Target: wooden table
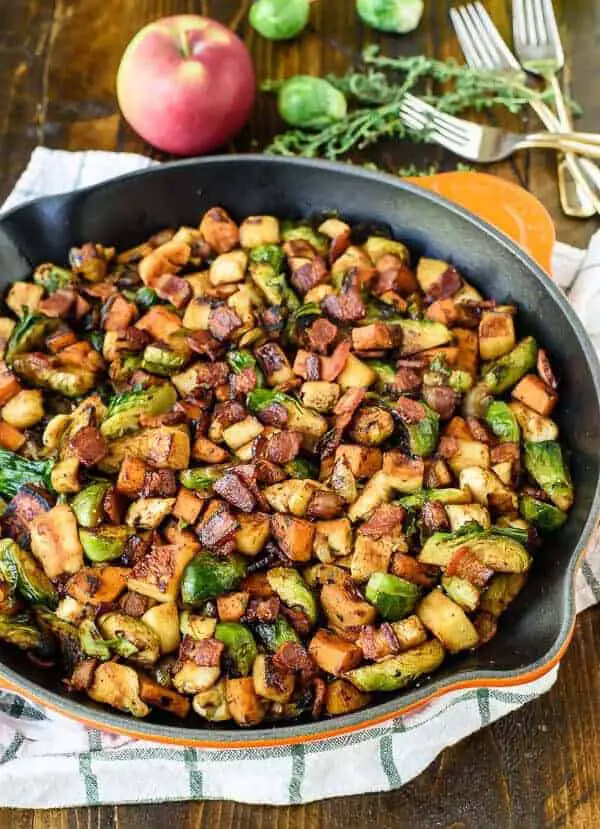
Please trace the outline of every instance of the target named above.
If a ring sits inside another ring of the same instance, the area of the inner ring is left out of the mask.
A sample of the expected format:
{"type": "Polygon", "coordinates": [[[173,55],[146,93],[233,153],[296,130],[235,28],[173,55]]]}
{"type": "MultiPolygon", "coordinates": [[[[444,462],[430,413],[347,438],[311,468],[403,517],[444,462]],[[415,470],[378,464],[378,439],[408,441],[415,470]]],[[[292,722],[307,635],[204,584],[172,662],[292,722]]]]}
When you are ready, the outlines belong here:
{"type": "MultiPolygon", "coordinates": [[[[594,827],[600,823],[600,607],[583,613],[556,685],[548,695],[445,752],[420,777],[397,792],[280,809],[218,803],[80,809],[46,812],[7,810],[0,814],[0,827],[145,827],[293,827],[326,826],[334,829],[449,826],[488,829],[498,827],[594,827]]],[[[426,16],[418,32],[405,38],[379,37],[358,24],[353,0],[317,0],[309,32],[292,44],[275,45],[250,32],[245,23],[248,0],[7,0],[0,0],[0,201],[8,194],[36,144],[73,150],[92,149],[151,152],[120,119],[113,91],[119,59],[130,37],[145,23],[166,14],[201,12],[236,27],[254,53],[259,78],[284,77],[300,72],[345,71],[368,42],[380,42],[387,53],[459,55],[448,25],[449,1],[426,0],[426,16]]],[[[568,64],[565,77],[585,111],[582,127],[599,128],[600,101],[596,79],[600,63],[597,46],[600,23],[600,0],[554,0],[563,20],[568,64]]],[[[539,152],[496,167],[495,172],[525,185],[548,206],[556,222],[559,239],[585,246],[597,222],[569,220],[561,214],[556,193],[553,157],[539,152]]],[[[241,151],[263,147],[281,127],[271,96],[261,95],[249,128],[227,149],[241,151]]],[[[364,156],[392,170],[409,162],[455,164],[436,149],[424,151],[390,143],[364,156]]],[[[486,4],[506,34],[509,30],[509,2],[488,0],[486,4]]]]}

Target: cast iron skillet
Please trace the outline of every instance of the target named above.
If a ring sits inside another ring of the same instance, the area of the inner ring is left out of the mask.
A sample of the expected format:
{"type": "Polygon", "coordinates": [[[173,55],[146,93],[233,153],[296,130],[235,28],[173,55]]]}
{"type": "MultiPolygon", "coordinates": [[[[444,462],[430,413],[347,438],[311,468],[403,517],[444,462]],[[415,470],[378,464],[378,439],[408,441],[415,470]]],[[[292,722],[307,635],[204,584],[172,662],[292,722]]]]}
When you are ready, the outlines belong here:
{"type": "Polygon", "coordinates": [[[208,728],[192,715],[184,723],[157,712],[141,722],[85,700],[66,696],[56,672],[39,670],[18,652],[0,647],[0,679],[35,699],[96,726],[165,741],[224,747],[306,741],[353,729],[412,708],[451,688],[524,682],[545,672],[562,654],[572,632],[575,615],[573,581],[576,566],[599,512],[600,366],[581,324],[560,291],[529,257],[498,231],[440,197],[386,175],[330,163],[259,156],[233,156],[174,163],[128,176],[79,192],[37,200],[6,215],[0,221],[0,287],[29,276],[32,265],[48,260],[63,264],[69,247],[90,240],[122,248],[134,245],[162,227],[196,223],[202,212],[214,204],[222,205],[237,218],[268,212],[283,217],[301,217],[336,208],[351,222],[373,221],[385,224],[416,253],[448,260],[488,296],[518,305],[521,333],[532,334],[548,351],[562,378],[561,401],[557,414],[563,441],[571,452],[576,501],[566,526],[547,540],[537,554],[528,585],[500,622],[498,636],[474,654],[464,653],[447,661],[435,675],[360,712],[329,720],[242,730],[234,727],[208,728]]]}

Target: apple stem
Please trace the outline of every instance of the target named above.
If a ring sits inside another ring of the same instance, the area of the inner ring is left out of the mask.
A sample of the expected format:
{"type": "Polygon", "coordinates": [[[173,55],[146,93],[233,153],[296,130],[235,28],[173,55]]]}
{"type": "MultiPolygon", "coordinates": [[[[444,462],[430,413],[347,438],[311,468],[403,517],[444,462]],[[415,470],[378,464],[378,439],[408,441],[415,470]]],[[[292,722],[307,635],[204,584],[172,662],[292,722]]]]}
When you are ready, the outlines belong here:
{"type": "Polygon", "coordinates": [[[180,42],[181,50],[183,57],[188,58],[191,53],[189,41],[186,30],[182,29],[180,32],[180,42]]]}

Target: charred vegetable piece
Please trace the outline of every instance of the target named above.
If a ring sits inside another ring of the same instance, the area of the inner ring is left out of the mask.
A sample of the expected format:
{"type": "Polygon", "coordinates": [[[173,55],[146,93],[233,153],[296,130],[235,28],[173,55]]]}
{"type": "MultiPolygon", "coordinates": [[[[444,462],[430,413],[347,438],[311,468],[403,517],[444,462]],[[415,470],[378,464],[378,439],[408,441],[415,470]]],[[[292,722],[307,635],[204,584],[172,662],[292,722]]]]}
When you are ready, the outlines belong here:
{"type": "Polygon", "coordinates": [[[55,607],[58,600],[56,591],[52,583],[31,554],[22,549],[13,541],[3,538],[0,542],[0,574],[3,580],[14,586],[21,595],[28,601],[50,607],[55,607]]]}
{"type": "Polygon", "coordinates": [[[274,653],[278,650],[280,646],[287,642],[295,642],[299,644],[300,640],[294,629],[283,616],[279,616],[273,623],[261,622],[257,623],[255,627],[256,633],[261,642],[270,652],[274,653]]]}
{"type": "Polygon", "coordinates": [[[111,485],[107,480],[106,482],[97,482],[89,485],[76,495],[71,502],[71,508],[75,514],[78,523],[80,527],[89,528],[94,528],[101,522],[104,514],[103,505],[103,501],[107,491],[111,485]]]}
{"type": "Polygon", "coordinates": [[[183,470],[180,474],[180,482],[186,489],[197,490],[204,490],[211,489],[214,483],[221,478],[225,471],[225,467],[216,466],[198,467],[193,469],[183,470]]]}
{"type": "Polygon", "coordinates": [[[96,563],[103,563],[118,558],[123,554],[126,541],[134,533],[130,527],[109,525],[95,528],[81,529],[79,535],[83,549],[87,558],[96,563]]]}
{"type": "Polygon", "coordinates": [[[522,495],[519,500],[519,510],[524,519],[538,528],[541,532],[546,533],[554,532],[562,527],[568,518],[567,513],[552,504],[551,504],[528,495],[522,495]]]}
{"type": "Polygon", "coordinates": [[[452,559],[453,555],[462,548],[466,548],[476,556],[482,564],[494,570],[502,572],[524,572],[530,567],[530,557],[522,544],[515,540],[493,531],[484,531],[478,525],[474,530],[466,526],[455,533],[435,533],[425,542],[417,558],[424,563],[446,567],[452,559]]]}
{"type": "Polygon", "coordinates": [[[420,589],[411,582],[388,573],[376,572],[371,575],[366,586],[365,593],[367,599],[376,607],[380,614],[386,621],[395,622],[409,615],[413,610],[420,596],[420,589]]]}
{"type": "Polygon", "coordinates": [[[438,441],[439,425],[439,416],[430,407],[423,403],[422,405],[425,411],[424,417],[418,423],[406,423],[405,428],[408,440],[408,447],[411,454],[422,457],[426,457],[432,454],[436,447],[438,441]]]}
{"type": "Polygon", "coordinates": [[[39,461],[25,458],[13,452],[0,448],[0,495],[11,498],[15,496],[20,487],[26,484],[39,484],[52,491],[50,475],[53,467],[53,462],[49,460],[39,461]]]}
{"type": "Polygon", "coordinates": [[[51,657],[54,649],[52,639],[37,626],[29,613],[25,613],[17,615],[8,615],[0,614],[0,640],[26,651],[32,651],[45,658],[51,657]]]}
{"type": "Polygon", "coordinates": [[[532,337],[527,337],[517,344],[513,350],[503,357],[499,358],[485,373],[482,381],[488,391],[493,394],[500,394],[506,391],[516,384],[524,375],[535,368],[538,349],[536,342],[532,337]]]}
{"type": "Polygon", "coordinates": [[[40,347],[47,336],[58,328],[59,320],[41,314],[29,312],[19,321],[13,330],[7,345],[5,357],[8,364],[11,365],[17,355],[34,351],[40,347]]]}
{"type": "Polygon", "coordinates": [[[265,389],[258,389],[249,393],[246,398],[246,405],[249,410],[258,415],[273,404],[278,404],[284,407],[287,413],[287,428],[318,438],[322,437],[327,430],[327,421],[318,413],[304,406],[294,398],[282,392],[265,389]]]}
{"type": "Polygon", "coordinates": [[[298,607],[306,614],[312,625],[316,623],[317,615],[317,605],[315,597],[302,577],[296,570],[281,567],[277,567],[268,571],[267,579],[274,592],[278,594],[282,601],[290,607],[298,607]]]}
{"type": "Polygon", "coordinates": [[[140,419],[142,415],[159,415],[169,411],[178,399],[174,388],[170,383],[166,383],[137,391],[125,392],[113,397],[109,405],[107,415],[100,428],[101,434],[108,439],[113,439],[121,437],[128,432],[137,430],[140,425],[140,419]]]}
{"type": "Polygon", "coordinates": [[[122,613],[113,612],[102,615],[98,619],[98,626],[101,633],[111,644],[114,650],[132,661],[144,665],[150,665],[157,661],[160,655],[160,643],[156,634],[150,627],[140,620],[122,613]],[[124,639],[125,650],[119,648],[120,641],[124,639]]]}
{"type": "Polygon", "coordinates": [[[574,493],[570,476],[560,444],[555,441],[530,442],[526,441],[524,445],[524,461],[525,467],[529,473],[542,488],[557,507],[562,510],[568,510],[573,505],[574,493]]]}
{"type": "Polygon", "coordinates": [[[76,282],[76,278],[72,271],[66,269],[50,263],[43,265],[37,267],[33,276],[35,283],[42,286],[49,295],[57,290],[71,287],[76,282]]]}
{"type": "Polygon", "coordinates": [[[259,367],[256,359],[252,353],[246,349],[241,349],[228,352],[227,357],[227,362],[234,373],[239,374],[246,369],[251,369],[255,372],[256,378],[256,386],[260,388],[265,386],[265,379],[261,368],[259,367]]]}
{"type": "Polygon", "coordinates": [[[216,625],[214,637],[226,645],[225,658],[229,662],[234,673],[238,676],[248,676],[251,672],[253,663],[258,653],[256,643],[249,629],[243,624],[231,622],[220,622],[216,625]]]}
{"type": "Polygon", "coordinates": [[[199,607],[206,601],[217,597],[227,592],[237,589],[246,573],[247,563],[242,557],[234,554],[224,557],[204,551],[194,557],[185,568],[181,584],[181,598],[184,604],[199,607]]]}
{"type": "Polygon", "coordinates": [[[79,625],[79,631],[81,650],[88,656],[105,661],[110,660],[112,653],[109,644],[102,636],[95,623],[90,619],[84,619],[79,625]]]}
{"type": "Polygon", "coordinates": [[[472,496],[470,492],[465,488],[457,488],[449,487],[446,488],[422,490],[398,499],[397,503],[408,509],[421,508],[430,501],[438,501],[443,504],[467,504],[471,502],[472,496]]]}
{"type": "Polygon", "coordinates": [[[437,669],[444,659],[445,653],[444,647],[435,639],[426,642],[397,656],[392,656],[378,662],[360,667],[348,672],[345,677],[360,690],[367,692],[399,690],[422,675],[431,673],[437,669]]]}
{"type": "Polygon", "coordinates": [[[58,644],[65,673],[71,674],[73,669],[82,656],[78,628],[74,625],[61,619],[53,612],[41,606],[35,606],[34,615],[38,625],[43,631],[54,636],[58,644]]]}
{"type": "Polygon", "coordinates": [[[511,442],[518,443],[520,438],[520,431],[518,421],[510,407],[504,401],[493,401],[487,409],[485,419],[495,436],[502,442],[511,442]]]}

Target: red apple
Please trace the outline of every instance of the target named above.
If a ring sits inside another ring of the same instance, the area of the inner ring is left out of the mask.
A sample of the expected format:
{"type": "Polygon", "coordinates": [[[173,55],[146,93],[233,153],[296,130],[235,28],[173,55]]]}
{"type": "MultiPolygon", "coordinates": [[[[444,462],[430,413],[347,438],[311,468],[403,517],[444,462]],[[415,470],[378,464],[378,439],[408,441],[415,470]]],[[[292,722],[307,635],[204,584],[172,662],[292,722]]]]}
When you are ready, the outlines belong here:
{"type": "Polygon", "coordinates": [[[238,132],[248,119],[255,95],[255,77],[251,56],[243,42],[234,34],[216,21],[196,15],[181,15],[160,19],[144,27],[130,42],[122,58],[117,77],[117,92],[119,104],[125,119],[147,142],[160,149],[176,155],[193,155],[205,153],[221,145],[238,132]]]}

